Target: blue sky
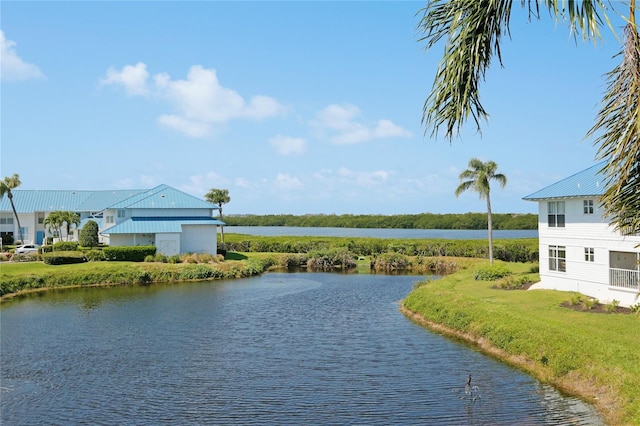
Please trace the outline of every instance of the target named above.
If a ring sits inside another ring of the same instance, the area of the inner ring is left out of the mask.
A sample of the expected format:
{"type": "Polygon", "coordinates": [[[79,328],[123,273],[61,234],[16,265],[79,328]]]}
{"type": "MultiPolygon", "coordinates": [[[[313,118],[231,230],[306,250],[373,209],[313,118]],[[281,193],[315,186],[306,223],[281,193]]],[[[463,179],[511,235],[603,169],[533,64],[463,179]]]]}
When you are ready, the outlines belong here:
{"type": "Polygon", "coordinates": [[[482,100],[491,117],[480,136],[471,122],[453,143],[425,136],[421,121],[422,106],[431,86],[442,51],[441,45],[426,53],[416,31],[422,2],[1,2],[1,176],[19,173],[23,189],[105,189],[148,188],[165,183],[201,198],[210,188],[228,188],[232,201],[224,207],[225,214],[392,214],[485,212],[485,204],[473,192],[454,197],[459,175],[472,157],[495,161],[509,180],[504,190],[495,185],[491,194],[494,213],[536,212],[536,205],[521,198],[594,163],[596,148],[584,136],[593,123],[605,85],[603,75],[615,66],[619,42],[607,28],[600,43],[574,41],[565,25],[548,18],[530,23],[518,2],[511,20],[512,38],[503,40],[503,69],[496,61],[481,87],[482,100]]]}

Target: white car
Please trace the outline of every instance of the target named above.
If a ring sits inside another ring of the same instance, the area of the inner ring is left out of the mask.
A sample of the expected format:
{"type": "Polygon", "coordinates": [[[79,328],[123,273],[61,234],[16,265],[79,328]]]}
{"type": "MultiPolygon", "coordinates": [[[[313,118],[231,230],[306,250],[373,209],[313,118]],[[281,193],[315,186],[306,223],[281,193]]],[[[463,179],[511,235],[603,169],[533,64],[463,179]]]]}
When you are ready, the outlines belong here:
{"type": "Polygon", "coordinates": [[[16,246],[15,253],[18,254],[37,253],[38,251],[39,246],[36,244],[27,244],[25,245],[16,246]]]}

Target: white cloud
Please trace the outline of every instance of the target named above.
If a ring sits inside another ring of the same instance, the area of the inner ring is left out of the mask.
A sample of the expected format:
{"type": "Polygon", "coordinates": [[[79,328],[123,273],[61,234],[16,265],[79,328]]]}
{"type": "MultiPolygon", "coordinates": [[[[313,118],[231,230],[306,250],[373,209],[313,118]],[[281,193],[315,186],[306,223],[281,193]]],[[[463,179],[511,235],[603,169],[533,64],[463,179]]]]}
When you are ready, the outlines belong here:
{"type": "Polygon", "coordinates": [[[123,86],[127,94],[132,95],[144,95],[148,94],[147,79],[148,81],[149,74],[144,63],[139,62],[135,65],[125,65],[120,71],[111,66],[107,71],[106,76],[99,82],[104,85],[109,84],[118,84],[123,86]]]}
{"type": "Polygon", "coordinates": [[[285,191],[299,189],[304,187],[304,185],[299,178],[282,173],[278,173],[276,177],[275,183],[274,183],[277,190],[281,190],[285,191]]]}
{"type": "Polygon", "coordinates": [[[254,96],[247,101],[233,89],[223,87],[217,77],[216,70],[195,65],[190,68],[185,79],[173,79],[166,73],[155,74],[152,79],[152,83],[148,84],[149,76],[144,63],[140,62],[134,66],[126,65],[120,71],[110,67],[105,78],[101,80],[101,84],[118,84],[124,86],[129,95],[141,95],[152,94],[167,101],[175,113],[162,114],[157,121],[162,125],[194,138],[208,137],[212,132],[212,125],[225,123],[237,119],[249,119],[258,120],[276,116],[285,113],[285,108],[273,98],[266,96],[254,96]]]}
{"type": "Polygon", "coordinates": [[[194,138],[203,138],[211,134],[211,125],[205,122],[192,121],[176,115],[161,115],[158,119],[158,123],[162,125],[194,138]]]}
{"type": "Polygon", "coordinates": [[[235,180],[235,184],[237,187],[244,188],[249,188],[253,185],[250,184],[250,182],[243,178],[236,178],[235,180]]]}
{"type": "Polygon", "coordinates": [[[0,30],[0,75],[2,80],[7,81],[19,81],[33,79],[41,79],[46,77],[36,65],[24,62],[18,55],[15,48],[16,44],[14,41],[8,40],[5,37],[4,31],[0,30]]]}
{"type": "Polygon", "coordinates": [[[360,109],[352,104],[332,104],[327,107],[318,113],[315,121],[312,122],[316,127],[331,134],[329,140],[336,144],[353,144],[365,142],[376,139],[396,138],[406,138],[412,135],[409,131],[393,123],[392,121],[384,119],[379,120],[373,125],[368,126],[355,120],[361,113],[360,109]]]}
{"type": "Polygon", "coordinates": [[[269,142],[276,150],[279,154],[284,155],[298,155],[304,153],[306,149],[307,143],[305,139],[301,138],[297,138],[285,136],[279,134],[269,140],[269,142]]]}
{"type": "Polygon", "coordinates": [[[194,195],[197,197],[204,198],[204,195],[212,188],[227,188],[230,183],[228,179],[212,171],[204,174],[193,175],[189,177],[189,182],[178,186],[179,189],[183,191],[194,195]]]}
{"type": "Polygon", "coordinates": [[[390,174],[388,171],[380,170],[369,172],[355,172],[342,166],[337,172],[337,175],[342,179],[348,182],[352,185],[369,188],[383,183],[389,179],[390,174]]]}

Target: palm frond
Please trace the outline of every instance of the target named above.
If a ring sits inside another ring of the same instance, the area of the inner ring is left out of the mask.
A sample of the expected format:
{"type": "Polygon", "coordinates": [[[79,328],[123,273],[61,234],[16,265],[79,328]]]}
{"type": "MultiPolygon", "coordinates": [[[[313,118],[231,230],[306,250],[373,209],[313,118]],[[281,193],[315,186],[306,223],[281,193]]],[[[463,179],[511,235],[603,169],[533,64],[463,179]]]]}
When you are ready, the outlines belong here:
{"type": "Polygon", "coordinates": [[[597,157],[607,161],[602,171],[606,178],[606,189],[601,201],[606,214],[610,217],[614,228],[625,233],[640,233],[640,39],[636,26],[631,22],[625,26],[625,43],[622,51],[615,56],[621,56],[621,63],[613,70],[607,74],[608,83],[602,106],[597,116],[596,122],[587,134],[587,138],[599,134],[594,143],[598,148],[597,157]]]}
{"type": "Polygon", "coordinates": [[[427,44],[428,50],[444,37],[447,37],[444,54],[438,67],[432,90],[423,106],[422,123],[426,128],[432,128],[432,134],[437,135],[438,129],[443,125],[446,129],[445,137],[451,140],[457,134],[465,121],[471,116],[480,132],[480,121],[488,119],[488,115],[481,103],[478,88],[480,81],[484,80],[486,71],[495,55],[501,63],[500,40],[504,33],[509,33],[509,22],[512,0],[450,0],[436,0],[430,2],[422,11],[423,15],[417,28],[425,35],[418,40],[427,44]]]}

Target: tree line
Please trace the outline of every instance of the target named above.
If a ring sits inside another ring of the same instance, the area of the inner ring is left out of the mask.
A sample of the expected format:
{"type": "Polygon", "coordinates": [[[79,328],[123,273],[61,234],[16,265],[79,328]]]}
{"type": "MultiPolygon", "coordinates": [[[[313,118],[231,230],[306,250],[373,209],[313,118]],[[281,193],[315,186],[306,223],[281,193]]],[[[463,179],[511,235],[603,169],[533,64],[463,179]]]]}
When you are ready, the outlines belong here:
{"type": "MultiPolygon", "coordinates": [[[[227,226],[281,226],[304,227],[370,228],[397,229],[460,229],[471,230],[488,229],[488,219],[486,213],[443,214],[422,213],[420,214],[385,215],[359,215],[345,214],[341,215],[329,214],[291,215],[286,214],[274,215],[227,215],[224,220],[227,226]]],[[[536,230],[538,225],[538,214],[499,214],[493,213],[492,218],[493,229],[504,230],[536,230]]]]}

